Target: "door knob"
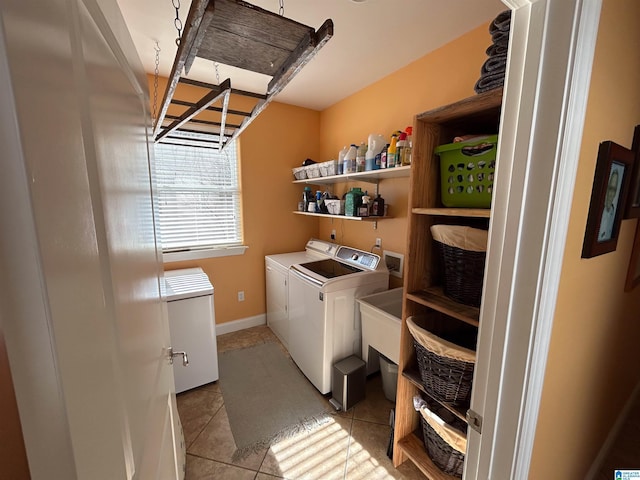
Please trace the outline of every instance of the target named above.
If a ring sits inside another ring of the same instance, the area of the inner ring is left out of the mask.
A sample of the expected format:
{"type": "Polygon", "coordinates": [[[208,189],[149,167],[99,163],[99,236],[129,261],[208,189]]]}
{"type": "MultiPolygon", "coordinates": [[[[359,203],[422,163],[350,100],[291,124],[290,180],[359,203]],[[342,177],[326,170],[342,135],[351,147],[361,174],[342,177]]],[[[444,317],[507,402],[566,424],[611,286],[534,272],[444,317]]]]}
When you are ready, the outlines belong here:
{"type": "Polygon", "coordinates": [[[169,364],[173,365],[173,358],[176,356],[182,356],[182,362],[183,366],[188,367],[189,363],[187,352],[181,351],[175,351],[174,353],[173,347],[169,347],[168,350],[168,354],[169,364]]]}

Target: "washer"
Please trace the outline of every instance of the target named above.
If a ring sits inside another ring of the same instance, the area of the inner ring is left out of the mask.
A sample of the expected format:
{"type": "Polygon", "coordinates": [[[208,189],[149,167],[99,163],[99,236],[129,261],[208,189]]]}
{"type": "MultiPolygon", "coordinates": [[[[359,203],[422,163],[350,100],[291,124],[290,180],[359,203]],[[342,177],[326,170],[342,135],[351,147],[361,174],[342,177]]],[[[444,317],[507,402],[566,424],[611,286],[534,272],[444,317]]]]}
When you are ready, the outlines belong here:
{"type": "Polygon", "coordinates": [[[389,275],[388,270],[378,255],[344,246],[337,246],[332,257],[328,251],[324,258],[315,259],[310,262],[292,264],[289,270],[288,301],[289,343],[288,349],[292,358],[304,374],[323,395],[331,391],[331,377],[333,364],[353,354],[360,355],[361,345],[361,327],[359,318],[356,314],[356,299],[360,297],[388,289],[389,275]]]}
{"type": "Polygon", "coordinates": [[[289,269],[291,265],[310,262],[318,259],[333,257],[338,248],[336,244],[315,239],[310,239],[307,243],[304,251],[265,256],[266,294],[266,308],[267,324],[287,349],[289,348],[288,288],[289,269]]]}

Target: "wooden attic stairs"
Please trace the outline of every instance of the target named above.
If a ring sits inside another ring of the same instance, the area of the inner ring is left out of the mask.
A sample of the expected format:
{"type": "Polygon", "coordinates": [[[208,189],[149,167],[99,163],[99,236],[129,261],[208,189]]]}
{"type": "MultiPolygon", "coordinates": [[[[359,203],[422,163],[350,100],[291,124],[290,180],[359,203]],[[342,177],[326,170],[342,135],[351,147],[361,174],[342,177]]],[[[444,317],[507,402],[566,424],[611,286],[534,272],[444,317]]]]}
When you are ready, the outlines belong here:
{"type": "Polygon", "coordinates": [[[193,0],[188,15],[154,130],[154,142],[177,143],[221,149],[238,136],[315,55],[333,35],[333,22],[328,18],[316,32],[313,28],[239,0],[193,0]],[[232,88],[230,79],[226,79],[218,85],[192,80],[182,77],[183,70],[188,73],[196,57],[272,76],[265,93],[255,93],[232,88]],[[186,85],[202,89],[203,96],[196,102],[177,99],[177,92],[186,85]],[[229,109],[231,94],[252,99],[253,109],[229,109]]]}

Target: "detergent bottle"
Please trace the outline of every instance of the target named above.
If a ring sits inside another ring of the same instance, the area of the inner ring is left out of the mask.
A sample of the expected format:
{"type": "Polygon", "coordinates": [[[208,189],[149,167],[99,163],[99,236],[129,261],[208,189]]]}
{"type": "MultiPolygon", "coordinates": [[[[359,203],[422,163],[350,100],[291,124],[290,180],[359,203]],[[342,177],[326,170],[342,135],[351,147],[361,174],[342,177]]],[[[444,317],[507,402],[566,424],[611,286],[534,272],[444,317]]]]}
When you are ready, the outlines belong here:
{"type": "Polygon", "coordinates": [[[382,150],[385,145],[385,140],[383,136],[379,134],[375,134],[371,133],[368,138],[368,147],[365,159],[365,170],[372,170],[380,168],[381,160],[381,154],[382,150]]]}
{"type": "Polygon", "coordinates": [[[394,133],[391,138],[391,142],[387,150],[387,168],[392,168],[396,166],[397,160],[397,135],[394,133]]]}
{"type": "Polygon", "coordinates": [[[345,174],[350,173],[356,173],[356,163],[357,149],[355,144],[351,144],[351,145],[344,157],[344,166],[343,170],[345,174]]]}

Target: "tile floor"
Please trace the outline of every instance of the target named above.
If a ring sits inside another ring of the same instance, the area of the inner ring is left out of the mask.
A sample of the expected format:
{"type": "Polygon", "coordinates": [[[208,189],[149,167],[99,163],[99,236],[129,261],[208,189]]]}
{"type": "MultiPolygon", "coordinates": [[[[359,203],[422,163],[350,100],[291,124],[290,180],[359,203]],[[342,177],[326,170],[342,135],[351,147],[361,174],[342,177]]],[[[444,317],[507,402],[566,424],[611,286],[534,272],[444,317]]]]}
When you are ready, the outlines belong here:
{"type": "MultiPolygon", "coordinates": [[[[369,377],[367,383],[366,398],[348,411],[334,414],[329,422],[314,430],[274,444],[268,448],[240,460],[234,460],[235,445],[226,414],[223,396],[216,382],[177,395],[178,410],[182,421],[187,449],[186,480],[216,479],[261,480],[283,478],[295,480],[302,479],[347,479],[351,480],[378,479],[423,479],[424,475],[409,461],[395,469],[386,454],[390,431],[388,423],[389,412],[393,405],[384,397],[380,375],[369,377]]],[[[219,353],[233,349],[247,347],[266,342],[280,343],[268,327],[260,326],[217,337],[219,353]]]]}

